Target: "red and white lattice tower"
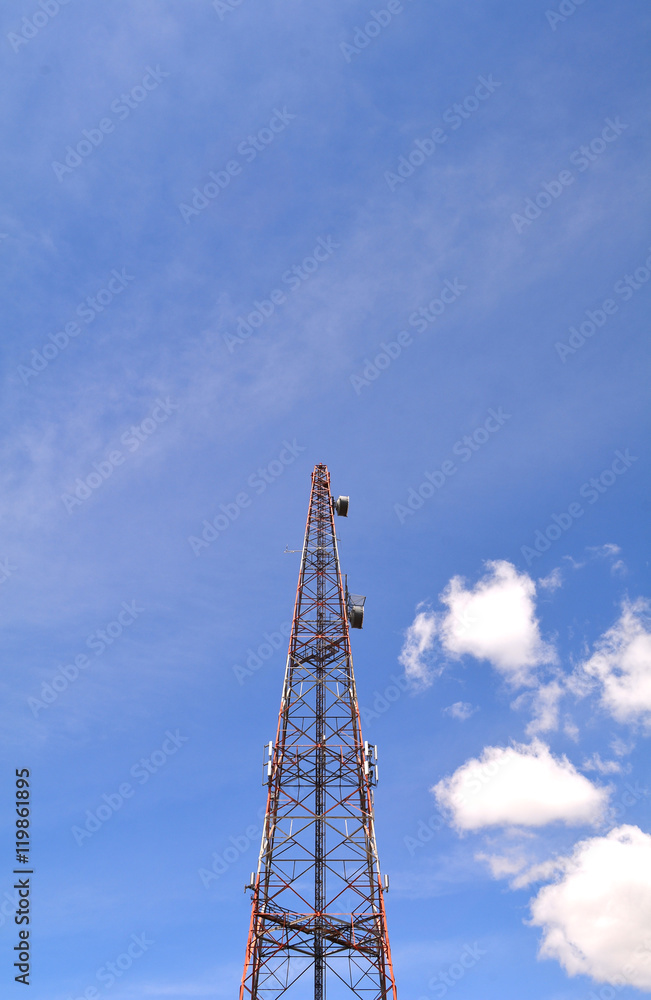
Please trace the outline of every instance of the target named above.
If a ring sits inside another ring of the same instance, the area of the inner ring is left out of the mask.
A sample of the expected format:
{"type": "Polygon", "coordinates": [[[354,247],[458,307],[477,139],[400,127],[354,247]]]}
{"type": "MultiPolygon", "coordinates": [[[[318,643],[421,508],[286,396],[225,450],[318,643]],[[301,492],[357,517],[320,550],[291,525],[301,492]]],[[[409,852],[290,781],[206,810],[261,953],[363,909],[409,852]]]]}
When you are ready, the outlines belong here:
{"type": "Polygon", "coordinates": [[[373,788],[377,780],[377,751],[362,739],[348,626],[362,627],[363,599],[345,593],[340,572],[334,514],[347,515],[348,497],[332,498],[327,466],[315,466],[276,739],[268,747],[265,771],[269,792],[257,873],[252,876],[252,914],[239,1000],[327,1000],[344,1000],[355,996],[364,1000],[397,1000],[383,899],[389,883],[381,877],[374,828],[373,788]]]}

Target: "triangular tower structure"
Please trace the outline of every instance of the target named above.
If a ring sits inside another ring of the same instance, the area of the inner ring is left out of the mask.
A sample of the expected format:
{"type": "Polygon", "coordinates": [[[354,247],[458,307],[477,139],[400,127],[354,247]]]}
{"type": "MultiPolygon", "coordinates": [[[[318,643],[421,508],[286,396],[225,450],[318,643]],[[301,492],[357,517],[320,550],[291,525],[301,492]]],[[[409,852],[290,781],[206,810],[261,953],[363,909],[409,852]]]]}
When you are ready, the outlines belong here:
{"type": "Polygon", "coordinates": [[[239,1000],[327,1000],[341,1000],[397,1000],[383,899],[389,882],[381,877],[374,828],[373,786],[377,783],[377,751],[362,739],[348,627],[362,628],[364,598],[351,597],[344,588],[339,563],[334,515],[348,515],[348,497],[332,498],[327,466],[315,466],[276,739],[268,745],[264,769],[269,789],[257,874],[252,874],[252,916],[239,1000]]]}

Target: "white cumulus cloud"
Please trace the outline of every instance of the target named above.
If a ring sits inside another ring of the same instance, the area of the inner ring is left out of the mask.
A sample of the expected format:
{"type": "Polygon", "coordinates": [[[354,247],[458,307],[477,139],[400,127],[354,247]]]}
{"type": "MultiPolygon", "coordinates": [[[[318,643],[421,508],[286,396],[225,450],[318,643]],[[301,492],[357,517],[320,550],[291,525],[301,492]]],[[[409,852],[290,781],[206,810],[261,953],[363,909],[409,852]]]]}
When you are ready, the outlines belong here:
{"type": "Polygon", "coordinates": [[[467,590],[461,577],[453,577],[440,599],[449,607],[441,622],[441,637],[443,645],[448,652],[459,657],[466,654],[489,661],[511,682],[517,685],[531,683],[533,667],[556,660],[554,652],[541,638],[535,612],[535,583],[526,573],[520,574],[513,565],[505,561],[487,562],[488,573],[474,587],[467,590]]]}
{"type": "Polygon", "coordinates": [[[595,786],[589,779],[579,773],[566,757],[554,757],[545,743],[536,740],[530,745],[516,745],[507,748],[486,747],[479,759],[470,759],[449,777],[442,780],[432,790],[440,807],[451,813],[453,824],[460,830],[474,830],[494,826],[514,826],[537,827],[559,821],[569,825],[599,822],[602,817],[610,794],[609,789],[595,786]]]}
{"type": "Polygon", "coordinates": [[[641,600],[624,604],[620,618],[597,642],[594,653],[582,666],[584,672],[599,682],[602,688],[601,701],[608,712],[619,722],[629,722],[642,721],[651,725],[651,631],[649,627],[649,602],[641,600]]]}
{"type": "Polygon", "coordinates": [[[521,573],[508,561],[491,561],[486,564],[487,573],[474,587],[467,588],[462,577],[453,577],[439,598],[448,610],[437,614],[430,610],[419,611],[407,631],[400,659],[408,677],[424,685],[432,681],[431,652],[437,639],[445,653],[457,659],[466,654],[488,661],[515,687],[535,683],[534,669],[541,664],[556,662],[554,648],[542,640],[536,615],[535,598],[536,589],[534,581],[525,573],[521,573]]]}
{"type": "Polygon", "coordinates": [[[635,826],[625,825],[612,830],[607,836],[590,838],[577,844],[572,855],[554,863],[563,872],[554,883],[543,888],[531,902],[532,924],[544,928],[539,957],[557,959],[569,975],[585,974],[596,980],[621,987],[626,984],[651,993],[651,836],[635,826]]]}

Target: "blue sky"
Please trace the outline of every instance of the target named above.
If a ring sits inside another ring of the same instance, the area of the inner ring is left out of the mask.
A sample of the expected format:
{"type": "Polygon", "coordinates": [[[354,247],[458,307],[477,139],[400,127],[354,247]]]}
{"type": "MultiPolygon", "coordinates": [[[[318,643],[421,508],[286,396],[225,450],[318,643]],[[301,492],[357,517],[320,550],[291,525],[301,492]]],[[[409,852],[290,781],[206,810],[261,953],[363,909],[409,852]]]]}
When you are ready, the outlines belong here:
{"type": "Polygon", "coordinates": [[[122,3],[15,0],[2,8],[2,185],[0,250],[6,287],[4,298],[1,541],[3,816],[0,944],[7,996],[23,989],[13,982],[14,770],[31,768],[33,817],[33,985],[38,999],[185,1000],[237,995],[251,905],[243,890],[259,847],[262,744],[273,736],[295,587],[301,542],[313,465],[327,462],[335,491],[352,497],[339,548],[352,590],[368,595],[364,631],[354,634],[355,667],[367,738],[379,746],[382,779],[376,797],[380,856],[392,884],[386,905],[400,997],[516,998],[567,1000],[651,992],[642,938],[651,916],[648,725],[651,718],[649,622],[648,318],[651,283],[648,176],[648,11],[640,2],[564,4],[408,0],[386,4],[182,0],[122,3]],[[103,804],[108,817],[89,837],[74,835],[103,804]],[[220,514],[215,540],[192,544],[220,514]],[[132,947],[119,978],[105,971],[132,947]],[[607,915],[604,940],[594,913],[607,915]]]}

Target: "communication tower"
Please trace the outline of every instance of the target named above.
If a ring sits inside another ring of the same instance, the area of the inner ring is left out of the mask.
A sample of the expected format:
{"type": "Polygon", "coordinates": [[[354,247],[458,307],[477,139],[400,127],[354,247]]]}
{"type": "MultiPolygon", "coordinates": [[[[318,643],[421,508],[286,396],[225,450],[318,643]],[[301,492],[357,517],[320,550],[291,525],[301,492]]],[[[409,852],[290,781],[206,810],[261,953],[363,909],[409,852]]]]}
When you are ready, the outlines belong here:
{"type": "Polygon", "coordinates": [[[239,1000],[327,1000],[341,1000],[397,1000],[383,898],[388,890],[388,878],[381,876],[375,835],[373,794],[378,775],[377,748],[363,741],[348,628],[362,628],[365,598],[350,594],[341,577],[334,516],[348,516],[349,497],[332,497],[327,466],[318,464],[314,471],[276,738],[265,747],[264,780],[268,787],[267,806],[257,872],[251,874],[252,914],[239,1000]]]}

